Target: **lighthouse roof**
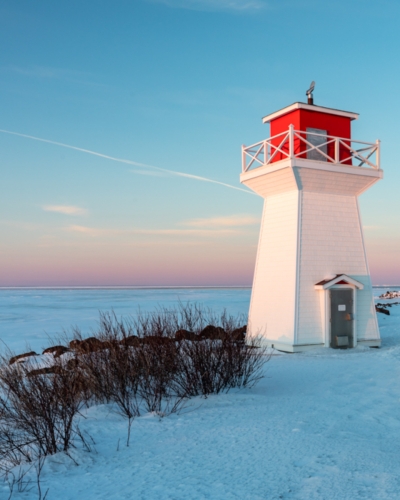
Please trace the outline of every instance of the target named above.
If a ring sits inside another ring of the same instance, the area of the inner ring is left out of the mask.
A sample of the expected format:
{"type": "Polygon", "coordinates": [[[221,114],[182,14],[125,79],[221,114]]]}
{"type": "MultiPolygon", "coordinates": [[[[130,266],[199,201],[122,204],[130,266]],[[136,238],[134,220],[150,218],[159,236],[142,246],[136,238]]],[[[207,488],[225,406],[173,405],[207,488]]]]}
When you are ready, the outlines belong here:
{"type": "Polygon", "coordinates": [[[288,106],[266,116],[262,119],[263,123],[268,123],[275,119],[292,112],[297,110],[302,109],[313,112],[317,112],[322,113],[340,116],[348,118],[351,120],[356,120],[360,116],[357,113],[319,106],[298,102],[296,102],[288,106]]]}

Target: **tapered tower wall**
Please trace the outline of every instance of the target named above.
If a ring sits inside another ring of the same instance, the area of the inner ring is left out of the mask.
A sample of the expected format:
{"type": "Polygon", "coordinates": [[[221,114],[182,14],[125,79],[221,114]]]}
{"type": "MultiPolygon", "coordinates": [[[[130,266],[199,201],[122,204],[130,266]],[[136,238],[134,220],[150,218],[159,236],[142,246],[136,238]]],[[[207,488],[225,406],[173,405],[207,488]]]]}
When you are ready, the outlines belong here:
{"type": "Polygon", "coordinates": [[[266,338],[288,344],[294,343],[296,295],[298,227],[299,205],[299,190],[294,190],[267,197],[264,201],[264,205],[252,292],[249,320],[249,329],[253,335],[260,334],[266,338]]]}
{"type": "Polygon", "coordinates": [[[326,345],[329,343],[329,312],[326,306],[324,293],[314,287],[322,278],[343,274],[350,276],[364,286],[357,293],[354,328],[357,342],[380,340],[358,206],[357,197],[380,178],[380,172],[348,166],[332,166],[318,161],[296,160],[292,162],[283,162],[280,167],[262,167],[244,175],[244,183],[265,198],[249,315],[249,330],[252,335],[261,334],[269,345],[273,344],[276,348],[289,351],[326,345]]]}
{"type": "Polygon", "coordinates": [[[348,196],[326,193],[303,191],[300,197],[301,203],[299,259],[299,281],[298,294],[299,300],[297,334],[297,343],[302,344],[325,343],[324,335],[323,320],[320,303],[320,293],[313,287],[323,276],[342,274],[347,274],[363,284],[365,289],[357,291],[356,313],[357,327],[357,340],[380,339],[377,324],[370,279],[366,258],[357,200],[356,196],[348,196]]]}

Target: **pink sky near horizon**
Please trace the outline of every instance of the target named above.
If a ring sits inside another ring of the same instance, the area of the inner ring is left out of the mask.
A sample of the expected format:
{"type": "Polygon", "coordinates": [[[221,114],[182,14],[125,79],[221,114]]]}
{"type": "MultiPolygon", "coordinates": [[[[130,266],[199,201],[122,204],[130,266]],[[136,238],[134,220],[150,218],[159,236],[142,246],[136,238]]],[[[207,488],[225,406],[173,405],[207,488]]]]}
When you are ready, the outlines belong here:
{"type": "Polygon", "coordinates": [[[140,286],[175,285],[179,286],[202,285],[220,286],[251,285],[256,249],[256,235],[251,231],[250,236],[253,241],[251,245],[247,244],[248,234],[237,233],[203,238],[191,238],[187,242],[180,237],[168,237],[166,242],[159,238],[149,240],[125,242],[118,239],[91,238],[84,235],[85,242],[65,244],[29,245],[18,249],[10,248],[7,257],[3,248],[0,266],[0,286],[140,286]]]}
{"type": "Polygon", "coordinates": [[[371,276],[372,284],[376,285],[383,284],[391,284],[396,285],[400,284],[400,271],[399,267],[400,245],[398,238],[391,238],[389,234],[385,237],[375,237],[373,238],[367,234],[365,237],[366,250],[371,276]]]}
{"type": "MultiPolygon", "coordinates": [[[[152,241],[132,242],[111,241],[106,239],[89,238],[83,243],[37,245],[33,244],[18,247],[0,248],[0,286],[199,286],[251,286],[254,269],[258,234],[258,226],[251,229],[221,237],[193,238],[189,241],[184,241],[180,238],[157,239],[152,241]]],[[[374,285],[400,283],[400,272],[394,272],[398,266],[399,245],[390,240],[371,238],[367,229],[365,237],[372,281],[374,285]]]]}

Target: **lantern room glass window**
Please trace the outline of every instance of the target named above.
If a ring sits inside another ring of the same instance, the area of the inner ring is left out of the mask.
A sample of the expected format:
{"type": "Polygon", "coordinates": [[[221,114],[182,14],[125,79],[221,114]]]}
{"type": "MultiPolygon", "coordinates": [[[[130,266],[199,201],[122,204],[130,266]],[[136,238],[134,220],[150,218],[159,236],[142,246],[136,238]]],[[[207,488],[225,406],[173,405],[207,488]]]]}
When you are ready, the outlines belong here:
{"type": "Polygon", "coordinates": [[[307,128],[307,141],[314,146],[318,147],[319,150],[313,149],[307,152],[307,158],[312,160],[323,161],[327,162],[327,158],[320,152],[327,154],[327,131],[325,130],[313,128],[307,128]]]}

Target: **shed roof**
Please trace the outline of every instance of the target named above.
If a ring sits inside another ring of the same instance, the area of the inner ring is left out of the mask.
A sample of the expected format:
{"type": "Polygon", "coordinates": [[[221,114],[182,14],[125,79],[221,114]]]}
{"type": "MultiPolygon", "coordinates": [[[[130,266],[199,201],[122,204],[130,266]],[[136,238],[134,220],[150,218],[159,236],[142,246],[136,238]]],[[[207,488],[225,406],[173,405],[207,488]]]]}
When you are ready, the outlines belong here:
{"type": "Polygon", "coordinates": [[[315,284],[315,289],[328,289],[335,285],[341,284],[345,284],[352,285],[359,289],[363,289],[364,285],[360,282],[344,274],[338,274],[334,277],[327,278],[315,284]]]}

